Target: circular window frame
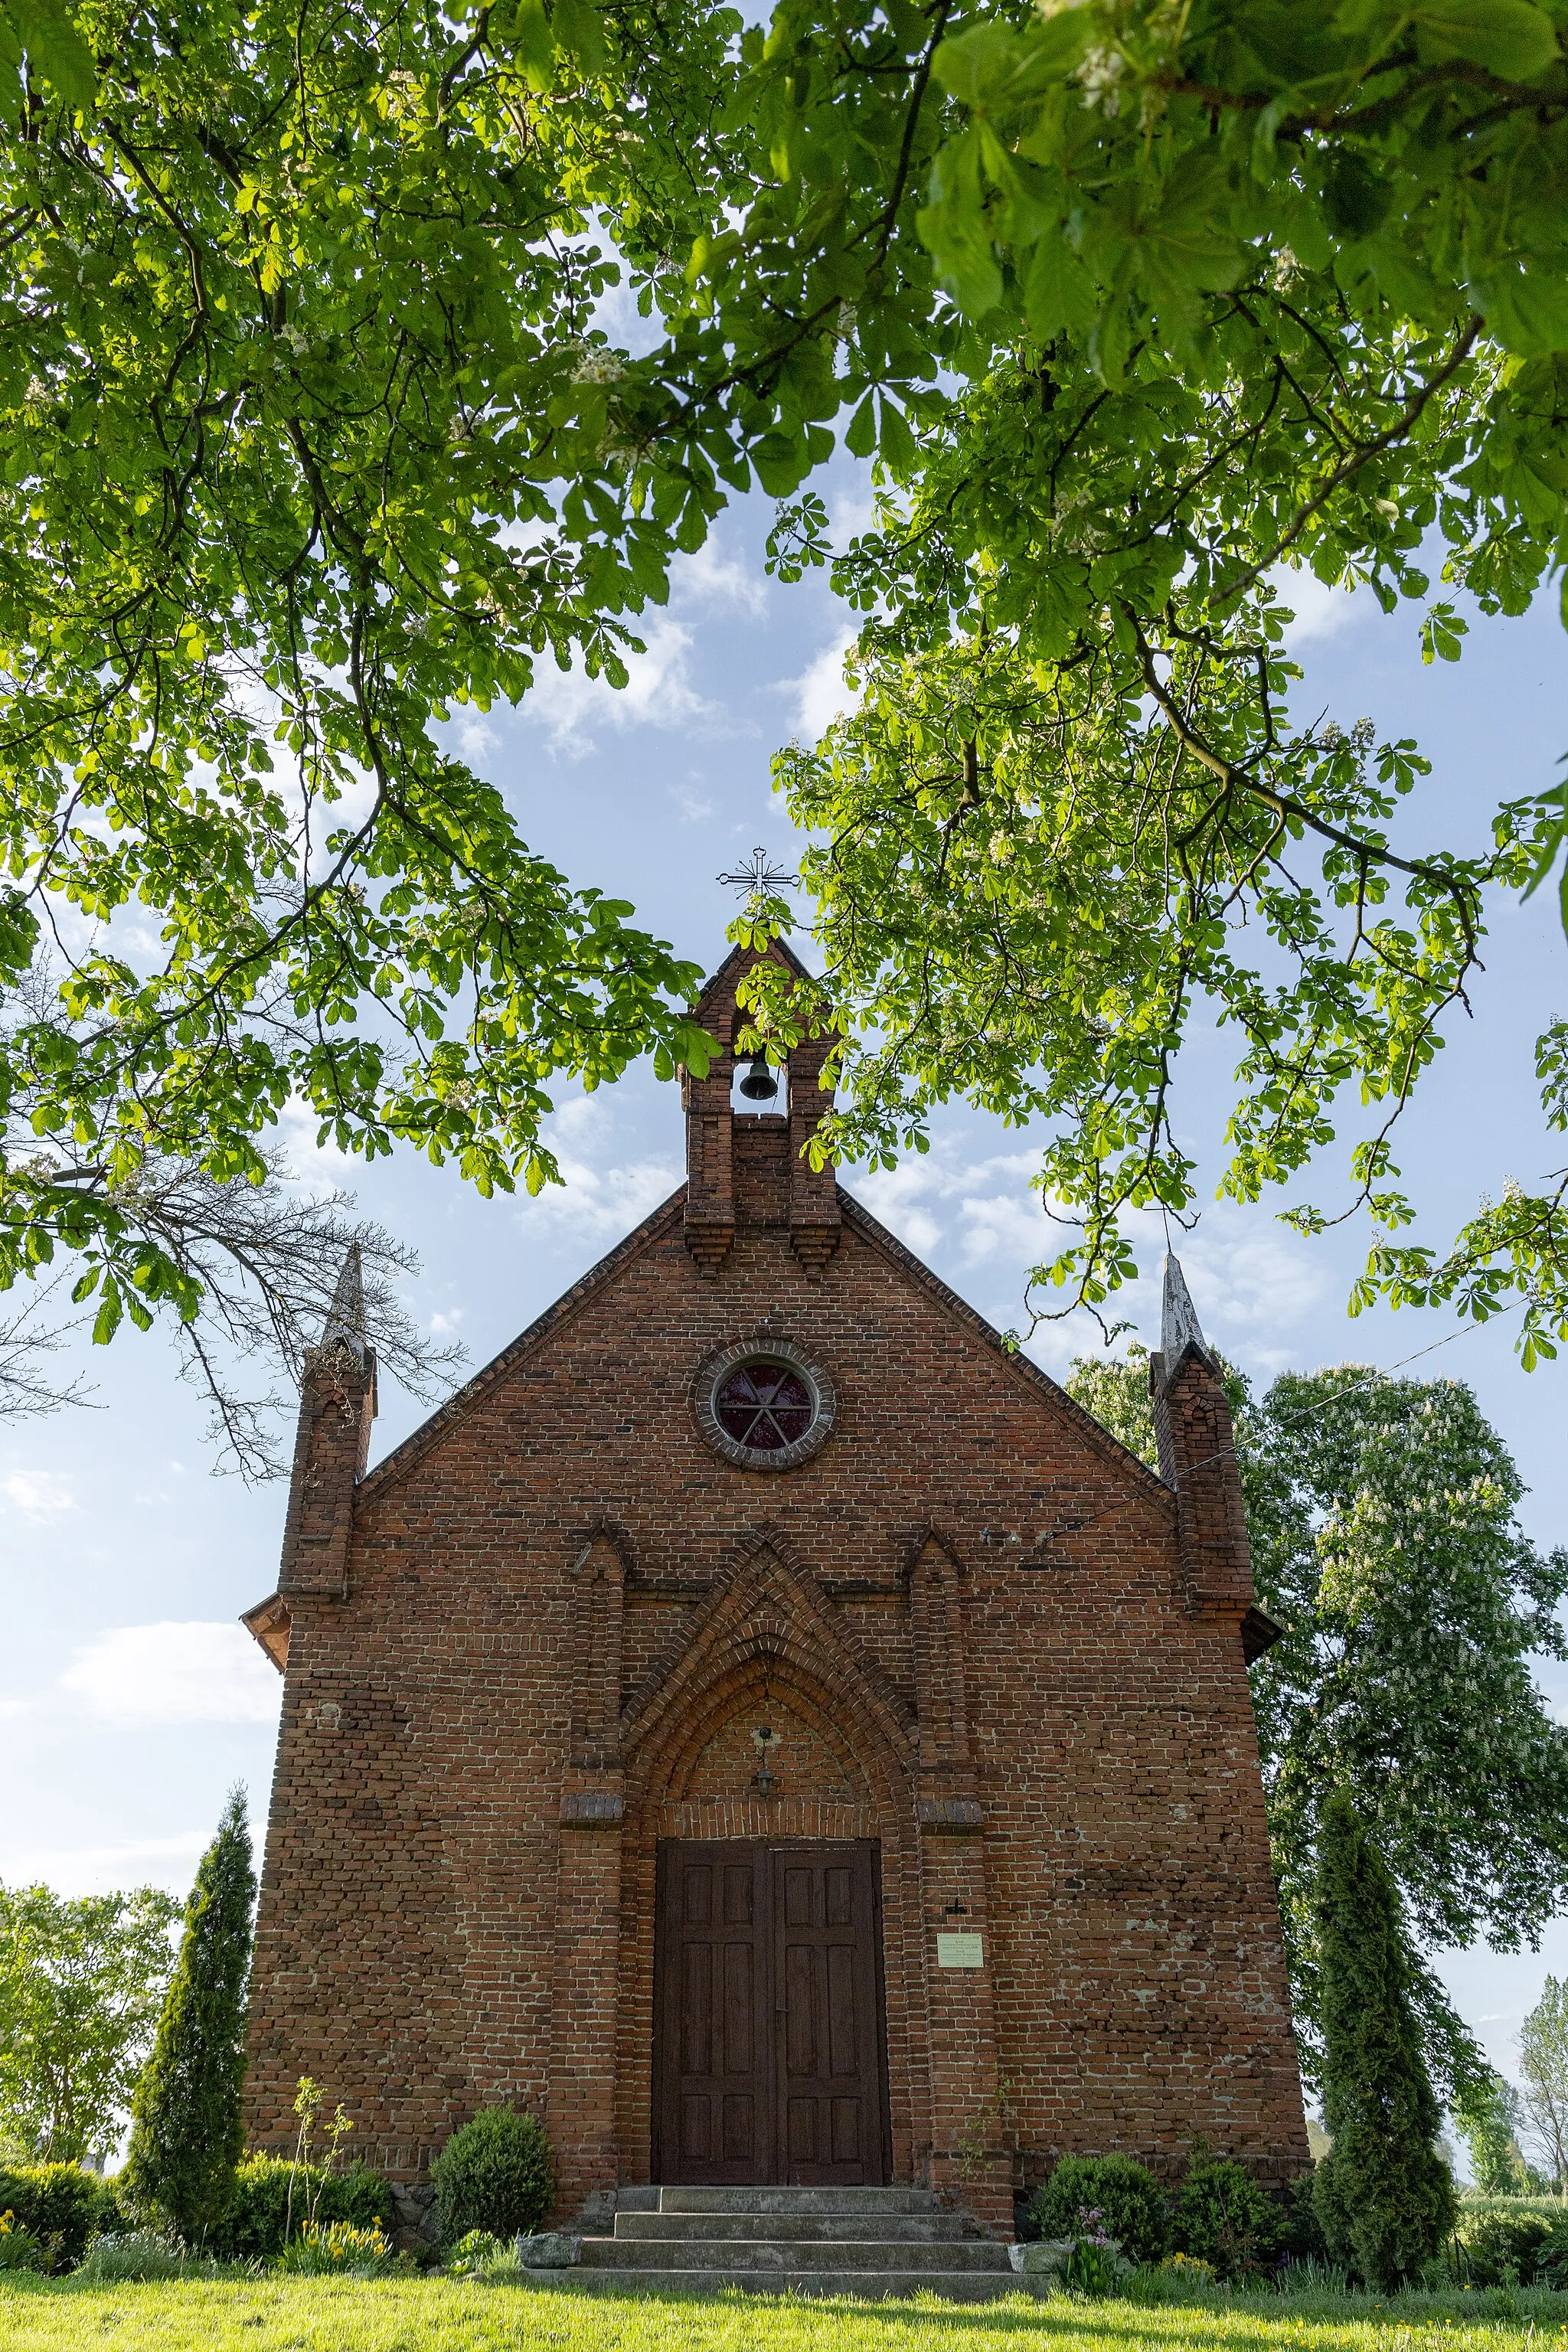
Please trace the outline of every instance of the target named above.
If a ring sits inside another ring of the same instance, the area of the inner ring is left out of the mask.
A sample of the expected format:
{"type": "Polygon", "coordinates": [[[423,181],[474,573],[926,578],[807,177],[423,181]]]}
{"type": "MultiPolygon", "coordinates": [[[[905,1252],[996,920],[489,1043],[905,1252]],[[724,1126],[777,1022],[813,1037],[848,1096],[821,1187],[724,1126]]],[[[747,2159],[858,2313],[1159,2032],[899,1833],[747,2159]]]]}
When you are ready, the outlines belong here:
{"type": "Polygon", "coordinates": [[[817,1361],[792,1340],[763,1331],[711,1352],[701,1361],[693,1386],[693,1409],[699,1431],[714,1452],[735,1467],[780,1473],[800,1465],[816,1454],[832,1433],[837,1416],[837,1395],[831,1379],[817,1361]],[[733,1370],[758,1358],[785,1364],[805,1381],[815,1401],[814,1419],[805,1433],[788,1445],[775,1449],[753,1448],[731,1437],[718,1420],[714,1403],[719,1391],[733,1370]]]}

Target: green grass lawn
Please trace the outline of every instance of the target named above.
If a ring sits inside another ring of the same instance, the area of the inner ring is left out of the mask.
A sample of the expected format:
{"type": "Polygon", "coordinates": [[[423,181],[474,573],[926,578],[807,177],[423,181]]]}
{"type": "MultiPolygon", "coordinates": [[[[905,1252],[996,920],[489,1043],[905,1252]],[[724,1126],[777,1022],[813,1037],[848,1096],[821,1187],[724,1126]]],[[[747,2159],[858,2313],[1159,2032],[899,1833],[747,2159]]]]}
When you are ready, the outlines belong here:
{"type": "Polygon", "coordinates": [[[1530,2342],[1531,2352],[1568,2352],[1568,2294],[1405,2295],[1381,2305],[1362,2297],[1284,2298],[1268,2294],[1154,2302],[1012,2299],[973,2307],[927,2301],[863,2305],[845,2301],[587,2294],[571,2287],[405,2279],[379,2282],[268,2278],[110,2285],[10,2278],[0,2284],[0,2345],[5,2352],[486,2352],[518,2347],[531,2352],[1484,2352],[1530,2342]]]}

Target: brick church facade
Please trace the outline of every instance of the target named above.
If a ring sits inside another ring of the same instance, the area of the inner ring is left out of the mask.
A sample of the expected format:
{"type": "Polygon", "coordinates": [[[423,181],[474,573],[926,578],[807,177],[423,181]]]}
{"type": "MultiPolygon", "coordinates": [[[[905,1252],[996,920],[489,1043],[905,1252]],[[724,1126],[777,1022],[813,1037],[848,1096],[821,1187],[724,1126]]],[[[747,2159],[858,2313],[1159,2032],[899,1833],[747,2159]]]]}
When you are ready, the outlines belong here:
{"type": "MultiPolygon", "coordinates": [[[[685,1086],[688,1182],[399,1448],[366,1472],[376,1377],[349,1286],[307,1366],[279,1589],[244,1621],[286,1675],[251,1988],[250,2145],[291,2145],[296,2081],[308,2072],[355,2117],[355,2152],[415,2184],[452,2129],[485,2105],[524,2105],[547,2124],[568,2214],[595,2191],[635,2182],[921,2183],[945,2190],[997,2234],[1061,2154],[1125,2150],[1173,2175],[1199,2133],[1275,2184],[1309,2164],[1246,1661],[1275,1633],[1256,1609],[1225,1399],[1175,1271],[1152,1380],[1163,1475],[1157,1478],[960,1300],[801,1150],[824,1107],[819,1044],[791,1055],[786,1108],[732,1108],[731,1056],[685,1086]]],[[[738,950],[706,989],[698,1017],[728,1048],[745,958],[738,950]]]]}

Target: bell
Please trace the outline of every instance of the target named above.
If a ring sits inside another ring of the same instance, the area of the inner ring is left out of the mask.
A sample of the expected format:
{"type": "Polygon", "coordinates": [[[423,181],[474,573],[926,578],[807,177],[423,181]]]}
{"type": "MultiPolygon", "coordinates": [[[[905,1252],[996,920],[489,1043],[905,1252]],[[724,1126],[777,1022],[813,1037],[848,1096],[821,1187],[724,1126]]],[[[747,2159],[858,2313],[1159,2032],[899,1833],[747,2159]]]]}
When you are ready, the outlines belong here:
{"type": "Polygon", "coordinates": [[[750,1101],[767,1101],[775,1098],[778,1093],[778,1082],[776,1075],[768,1065],[765,1053],[760,1051],[752,1055],[749,1068],[740,1083],[740,1092],[750,1101]]]}

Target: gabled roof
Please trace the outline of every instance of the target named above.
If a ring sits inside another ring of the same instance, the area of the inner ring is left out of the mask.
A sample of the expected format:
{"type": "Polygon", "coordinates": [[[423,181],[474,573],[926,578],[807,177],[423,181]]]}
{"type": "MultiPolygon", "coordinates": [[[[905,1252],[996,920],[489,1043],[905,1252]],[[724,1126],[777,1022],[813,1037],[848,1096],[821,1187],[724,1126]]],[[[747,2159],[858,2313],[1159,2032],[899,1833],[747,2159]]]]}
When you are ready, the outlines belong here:
{"type": "Polygon", "coordinates": [[[1016,1348],[840,1185],[837,1192],[846,1220],[927,1291],[933,1300],[1005,1362],[1038,1396],[1077,1429],[1117,1469],[1132,1471],[1146,1491],[1173,1508],[1174,1496],[1159,1475],[1072,1398],[1058,1383],[1016,1348]]]}
{"type": "MultiPolygon", "coordinates": [[[[357,1493],[363,1499],[376,1496],[416,1465],[446,1431],[468,1416],[499,1383],[629,1264],[680,1218],[687,1191],[683,1184],[364,1476],[357,1493]]],[[[1173,1498],[1163,1481],[1030,1360],[1008,1345],[1002,1335],[840,1185],[836,1192],[847,1223],[880,1252],[966,1332],[994,1354],[1037,1400],[1068,1423],[1110,1465],[1158,1504],[1173,1508],[1173,1498]]]]}
{"type": "Polygon", "coordinates": [[[356,1492],[363,1497],[377,1492],[417,1461],[447,1429],[466,1417],[510,1371],[677,1219],[684,1208],[686,1187],[683,1183],[424,1423],[368,1473],[356,1492]]]}
{"type": "Polygon", "coordinates": [[[722,962],[707,979],[693,1008],[694,1013],[699,1015],[705,1001],[737,974],[737,967],[747,968],[766,957],[783,962],[800,979],[815,983],[818,975],[813,974],[784,939],[776,937],[761,948],[735,946],[722,962]]]}
{"type": "Polygon", "coordinates": [[[762,948],[735,946],[718,969],[707,979],[691,1010],[693,1019],[703,1022],[715,997],[730,992],[745,971],[765,959],[783,964],[799,979],[815,985],[816,979],[784,940],[775,938],[762,948]]]}

